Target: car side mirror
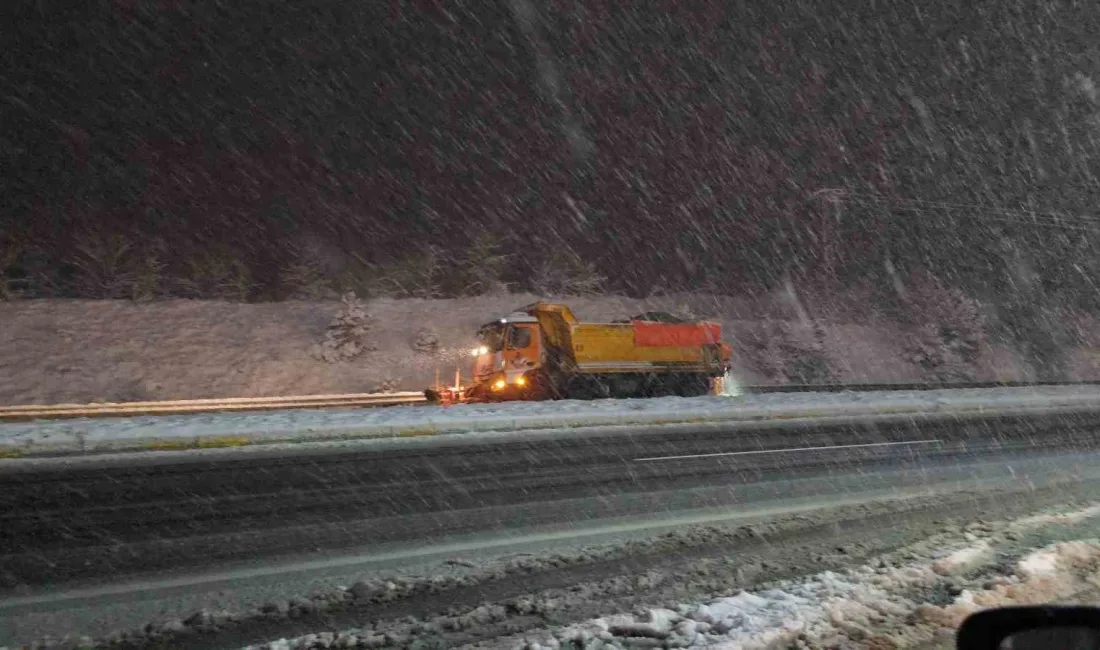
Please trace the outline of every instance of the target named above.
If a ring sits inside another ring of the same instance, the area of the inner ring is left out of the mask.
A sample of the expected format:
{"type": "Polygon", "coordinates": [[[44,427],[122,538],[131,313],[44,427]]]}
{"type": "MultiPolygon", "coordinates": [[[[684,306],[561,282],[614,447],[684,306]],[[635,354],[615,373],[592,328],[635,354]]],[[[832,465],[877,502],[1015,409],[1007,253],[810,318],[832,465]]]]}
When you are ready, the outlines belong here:
{"type": "Polygon", "coordinates": [[[956,646],[958,650],[1100,650],[1100,608],[1084,606],[1062,606],[1045,605],[998,608],[980,611],[967,618],[958,631],[956,646]]]}

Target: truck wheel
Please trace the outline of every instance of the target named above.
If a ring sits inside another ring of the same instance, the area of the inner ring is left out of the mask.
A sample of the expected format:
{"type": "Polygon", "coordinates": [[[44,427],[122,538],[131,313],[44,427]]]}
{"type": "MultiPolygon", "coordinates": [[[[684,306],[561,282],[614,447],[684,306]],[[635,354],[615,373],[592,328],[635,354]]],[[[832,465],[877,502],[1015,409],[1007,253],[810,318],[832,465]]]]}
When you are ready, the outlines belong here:
{"type": "Polygon", "coordinates": [[[566,398],[556,380],[545,372],[535,372],[530,379],[530,387],[529,394],[531,400],[558,400],[566,398]]]}
{"type": "Polygon", "coordinates": [[[560,393],[562,399],[579,400],[589,399],[590,395],[586,389],[585,383],[581,379],[574,375],[567,378],[561,388],[560,393]]]}
{"type": "Polygon", "coordinates": [[[646,377],[643,388],[643,392],[646,397],[660,397],[673,395],[677,394],[677,383],[675,375],[661,374],[651,374],[646,377]]]}
{"type": "Polygon", "coordinates": [[[643,387],[644,385],[644,378],[637,375],[620,375],[606,381],[610,391],[610,396],[616,398],[631,398],[644,397],[643,387]]]}
{"type": "Polygon", "coordinates": [[[588,376],[586,377],[579,377],[573,384],[572,389],[575,393],[578,399],[590,400],[599,399],[605,399],[613,396],[610,386],[601,377],[595,376],[588,376]]]}
{"type": "Polygon", "coordinates": [[[677,384],[677,395],[684,397],[696,397],[706,395],[710,393],[710,377],[703,375],[690,374],[681,376],[677,384]]]}

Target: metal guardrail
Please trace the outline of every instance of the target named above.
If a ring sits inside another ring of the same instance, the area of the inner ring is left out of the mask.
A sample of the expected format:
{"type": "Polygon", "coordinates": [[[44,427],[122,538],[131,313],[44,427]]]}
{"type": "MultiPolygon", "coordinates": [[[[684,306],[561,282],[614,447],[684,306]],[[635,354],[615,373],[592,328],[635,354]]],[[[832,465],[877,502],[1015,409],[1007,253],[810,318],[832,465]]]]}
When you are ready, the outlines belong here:
{"type": "MultiPolygon", "coordinates": [[[[396,392],[353,394],[242,398],[226,398],[118,403],[31,405],[0,407],[0,422],[42,419],[117,417],[148,415],[170,415],[200,413],[263,411],[289,409],[338,408],[359,408],[427,404],[424,392],[396,392]]],[[[860,392],[989,388],[1010,388],[1077,385],[1100,385],[1100,381],[1058,382],[1051,381],[1006,381],[1002,382],[973,382],[931,383],[927,382],[776,385],[752,385],[740,386],[744,393],[860,392]]]]}
{"type": "Polygon", "coordinates": [[[426,399],[422,392],[355,394],[244,398],[204,399],[142,402],[40,405],[29,405],[0,407],[0,421],[13,421],[39,419],[114,417],[149,415],[169,415],[197,413],[265,411],[269,410],[356,407],[378,407],[425,403],[426,399]]]}
{"type": "Polygon", "coordinates": [[[787,393],[810,392],[859,392],[949,390],[995,388],[1016,388],[1077,385],[1088,386],[1100,385],[1100,381],[1092,380],[1088,381],[986,381],[941,383],[933,382],[852,383],[830,384],[742,385],[741,390],[746,393],[787,393]]]}

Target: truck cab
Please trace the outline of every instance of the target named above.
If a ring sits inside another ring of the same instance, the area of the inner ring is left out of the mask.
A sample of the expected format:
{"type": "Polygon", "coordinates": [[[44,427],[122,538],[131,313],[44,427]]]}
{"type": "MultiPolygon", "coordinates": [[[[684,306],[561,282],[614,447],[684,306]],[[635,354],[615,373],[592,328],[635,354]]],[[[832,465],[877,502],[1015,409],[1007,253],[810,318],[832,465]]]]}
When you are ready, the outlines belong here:
{"type": "Polygon", "coordinates": [[[477,334],[479,346],[473,350],[474,362],[474,386],[479,387],[488,394],[476,396],[485,399],[513,399],[520,398],[531,390],[535,371],[542,366],[542,339],[538,319],[526,313],[516,312],[498,320],[487,323],[480,328],[477,334]]]}

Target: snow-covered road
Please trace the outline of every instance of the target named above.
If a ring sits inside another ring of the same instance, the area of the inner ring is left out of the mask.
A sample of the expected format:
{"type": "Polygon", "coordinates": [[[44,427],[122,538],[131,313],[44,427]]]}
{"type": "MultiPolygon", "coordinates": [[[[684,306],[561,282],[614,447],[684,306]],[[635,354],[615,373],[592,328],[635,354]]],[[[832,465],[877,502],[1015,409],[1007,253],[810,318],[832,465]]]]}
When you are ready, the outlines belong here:
{"type": "Polygon", "coordinates": [[[760,394],[723,397],[566,401],[481,405],[405,407],[359,410],[305,410],[242,414],[227,413],[178,416],[42,421],[0,424],[0,457],[17,457],[43,454],[167,450],[335,440],[390,438],[430,435],[611,426],[693,424],[887,414],[984,413],[1009,410],[1059,408],[1100,408],[1100,385],[913,391],[760,394]]]}
{"type": "MultiPolygon", "coordinates": [[[[429,408],[45,422],[0,426],[9,443],[41,450],[55,437],[78,436],[87,450],[109,450],[112,444],[204,440],[203,436],[239,436],[248,441],[295,443],[161,454],[110,454],[0,461],[8,501],[6,579],[21,586],[48,585],[48,592],[0,600],[0,638],[34,638],[46,630],[106,633],[138,624],[137,639],[209,634],[246,644],[324,621],[332,635],[358,624],[363,610],[395,617],[355,637],[355,648],[432,636],[455,648],[480,635],[511,649],[530,643],[553,646],[578,630],[611,647],[633,647],[639,630],[662,643],[731,643],[729,621],[764,619],[763,611],[789,609],[805,630],[836,623],[820,603],[838,599],[862,602],[859,588],[879,577],[859,574],[860,557],[926,533],[946,516],[1000,516],[1041,501],[1045,506],[1100,499],[1100,388],[1073,387],[843,394],[791,394],[429,408]],[[128,573],[135,581],[108,594],[56,591],[61,583],[128,573]],[[607,549],[565,548],[584,529],[589,540],[611,537],[607,549]],[[538,557],[500,556],[524,534],[538,557]],[[429,543],[482,558],[455,566],[429,543]],[[428,622],[401,622],[413,611],[448,612],[428,622]],[[183,568],[206,570],[202,582],[178,584],[183,568]],[[392,574],[414,560],[427,570],[413,577],[392,574]],[[795,577],[801,581],[778,587],[761,583],[795,577]],[[369,438],[347,443],[324,442],[326,437],[369,438]],[[457,614],[432,602],[463,603],[457,614]],[[454,435],[404,439],[406,432],[454,435]],[[542,630],[545,622],[570,622],[572,626],[542,630]],[[763,517],[760,524],[740,525],[746,515],[763,517]],[[414,552],[395,559],[394,549],[414,552]]],[[[930,562],[983,563],[987,551],[963,545],[930,562]]],[[[901,597],[920,604],[912,584],[901,597]]],[[[761,623],[760,633],[784,633],[761,623]]]]}
{"type": "Polygon", "coordinates": [[[1023,554],[1012,564],[1004,560],[1019,553],[1018,540],[1044,526],[1090,522],[1084,534],[1095,535],[1099,506],[1053,515],[1029,517],[997,527],[979,525],[953,540],[941,535],[935,546],[926,542],[910,550],[910,561],[898,562],[896,557],[840,572],[826,571],[802,579],[781,581],[765,589],[741,592],[702,603],[678,604],[672,609],[658,608],[590,620],[581,624],[557,629],[521,646],[527,650],[557,650],[563,647],[609,650],[616,648],[645,647],[646,640],[662,640],[667,647],[751,650],[796,644],[802,647],[909,647],[941,638],[948,639],[968,615],[983,608],[1060,601],[1094,589],[1100,569],[1100,539],[1059,541],[1023,554]],[[944,602],[932,603],[925,600],[939,588],[952,595],[944,602]]]}
{"type": "MultiPolygon", "coordinates": [[[[844,569],[819,571],[805,576],[773,582],[700,601],[674,602],[596,618],[463,647],[497,650],[632,650],[646,648],[705,648],[729,650],[763,650],[776,647],[873,649],[951,646],[955,631],[968,615],[983,608],[1064,601],[1095,594],[1100,565],[1100,506],[1091,506],[1000,521],[965,522],[947,526],[927,538],[844,569]]],[[[244,650],[311,650],[324,647],[405,647],[417,637],[429,643],[431,628],[455,629],[463,619],[440,617],[413,625],[387,624],[316,633],[250,646],[244,650]]],[[[506,607],[483,605],[465,616],[467,626],[488,626],[515,613],[516,603],[506,607]]],[[[526,606],[534,610],[547,604],[532,598],[526,606]]]]}

